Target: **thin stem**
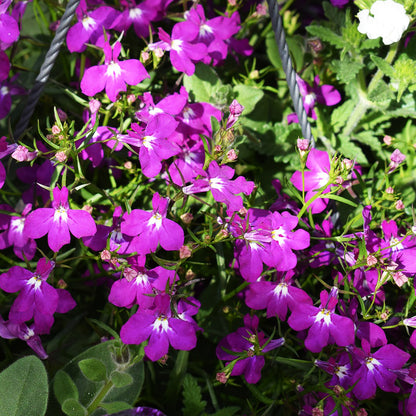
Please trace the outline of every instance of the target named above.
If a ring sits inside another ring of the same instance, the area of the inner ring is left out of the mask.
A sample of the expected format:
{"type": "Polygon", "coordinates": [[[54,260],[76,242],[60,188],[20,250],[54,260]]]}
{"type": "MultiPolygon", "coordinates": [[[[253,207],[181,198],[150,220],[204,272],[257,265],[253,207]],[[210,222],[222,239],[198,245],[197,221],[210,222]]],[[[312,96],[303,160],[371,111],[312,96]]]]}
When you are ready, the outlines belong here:
{"type": "Polygon", "coordinates": [[[87,409],[88,415],[92,414],[93,411],[98,408],[104,398],[111,389],[113,386],[113,382],[109,379],[103,386],[93,401],[88,407],[87,409]]]}

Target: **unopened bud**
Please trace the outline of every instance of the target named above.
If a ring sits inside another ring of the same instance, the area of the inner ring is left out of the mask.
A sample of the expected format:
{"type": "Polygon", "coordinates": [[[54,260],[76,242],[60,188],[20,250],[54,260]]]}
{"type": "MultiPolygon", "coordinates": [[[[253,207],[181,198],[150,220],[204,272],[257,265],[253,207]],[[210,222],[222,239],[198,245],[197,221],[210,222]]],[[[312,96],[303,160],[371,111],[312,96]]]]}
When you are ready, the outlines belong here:
{"type": "Polygon", "coordinates": [[[138,272],[132,268],[128,267],[123,270],[123,275],[126,279],[129,282],[136,278],[138,274],[138,272]]]}
{"type": "Polygon", "coordinates": [[[180,249],[179,251],[179,255],[180,259],[183,259],[191,257],[192,253],[192,250],[187,245],[183,245],[180,249]]]}
{"type": "Polygon", "coordinates": [[[402,201],[403,200],[398,200],[397,202],[396,200],[395,207],[398,210],[403,210],[405,207],[402,201]]]}
{"type": "Polygon", "coordinates": [[[62,121],[66,121],[67,119],[67,114],[61,109],[57,109],[57,113],[60,120],[62,121]]]}
{"type": "Polygon", "coordinates": [[[65,152],[61,151],[60,151],[56,153],[55,156],[58,161],[62,163],[66,161],[67,160],[67,156],[65,152]]]}
{"type": "Polygon", "coordinates": [[[89,205],[85,205],[82,207],[82,211],[83,210],[89,213],[90,214],[92,214],[93,210],[93,207],[89,205]]]}
{"type": "Polygon", "coordinates": [[[53,125],[51,130],[52,132],[52,134],[56,135],[60,133],[61,132],[61,128],[60,130],[59,126],[55,125],[53,125]]]}
{"type": "Polygon", "coordinates": [[[224,384],[227,382],[228,378],[227,374],[224,372],[220,372],[216,374],[216,380],[221,383],[224,384]]]}
{"type": "Polygon", "coordinates": [[[100,256],[101,260],[105,261],[109,261],[110,260],[112,256],[110,251],[106,249],[104,249],[100,254],[100,256]]]}
{"type": "Polygon", "coordinates": [[[142,51],[140,57],[141,62],[143,63],[147,61],[150,57],[150,54],[146,51],[142,51]]]}
{"type": "Polygon", "coordinates": [[[393,187],[387,187],[385,192],[388,194],[393,194],[394,192],[394,191],[393,187]]]}
{"type": "Polygon", "coordinates": [[[132,169],[133,165],[131,161],[126,161],[124,164],[124,168],[128,170],[132,169]]]}
{"type": "Polygon", "coordinates": [[[67,283],[62,279],[60,279],[57,283],[58,288],[61,289],[66,289],[67,287],[67,283]]]}
{"type": "Polygon", "coordinates": [[[227,152],[227,157],[228,161],[235,161],[237,158],[238,157],[236,151],[233,149],[232,149],[227,152]]]}
{"type": "Polygon", "coordinates": [[[378,261],[376,257],[370,254],[371,255],[368,255],[366,264],[371,267],[377,264],[378,261]]]}
{"type": "Polygon", "coordinates": [[[309,141],[306,139],[297,139],[297,146],[300,151],[305,151],[309,149],[309,141]]]}
{"type": "Polygon", "coordinates": [[[391,144],[393,140],[394,139],[390,136],[387,135],[383,137],[383,142],[387,145],[391,145],[391,144]]]}
{"type": "Polygon", "coordinates": [[[185,213],[180,216],[180,217],[183,223],[187,225],[191,224],[191,221],[192,223],[194,217],[193,216],[191,213],[185,213]]]}
{"type": "Polygon", "coordinates": [[[154,52],[156,57],[158,58],[162,58],[164,54],[164,51],[160,48],[156,48],[154,52]]]}

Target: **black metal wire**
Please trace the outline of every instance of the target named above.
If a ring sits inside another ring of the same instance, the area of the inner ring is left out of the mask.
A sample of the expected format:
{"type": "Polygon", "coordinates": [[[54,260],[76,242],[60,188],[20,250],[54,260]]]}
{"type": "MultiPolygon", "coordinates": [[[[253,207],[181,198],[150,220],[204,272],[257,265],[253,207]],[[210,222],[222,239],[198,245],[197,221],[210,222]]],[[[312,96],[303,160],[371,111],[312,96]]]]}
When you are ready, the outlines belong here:
{"type": "Polygon", "coordinates": [[[61,19],[54,38],[46,55],[34,85],[29,94],[26,107],[16,127],[14,134],[14,138],[17,139],[23,134],[33,113],[37,103],[42,93],[44,87],[49,78],[50,73],[57,57],[61,46],[64,40],[71,23],[76,10],[81,0],[69,0],[64,13],[61,19]]]}
{"type": "Polygon", "coordinates": [[[298,116],[299,121],[304,138],[308,140],[310,147],[315,147],[315,141],[311,132],[311,128],[303,103],[302,97],[300,93],[296,78],[296,73],[293,67],[284,31],[282,19],[280,15],[277,0],[268,0],[269,12],[271,19],[273,29],[275,34],[275,38],[278,48],[289,89],[297,116],[298,116]]]}

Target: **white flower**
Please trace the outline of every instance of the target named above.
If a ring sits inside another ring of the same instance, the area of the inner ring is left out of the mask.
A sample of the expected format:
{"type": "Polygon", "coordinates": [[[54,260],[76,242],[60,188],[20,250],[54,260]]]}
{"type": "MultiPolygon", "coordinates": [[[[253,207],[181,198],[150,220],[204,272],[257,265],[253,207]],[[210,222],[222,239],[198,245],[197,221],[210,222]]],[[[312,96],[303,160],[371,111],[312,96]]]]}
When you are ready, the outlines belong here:
{"type": "Polygon", "coordinates": [[[359,32],[367,35],[369,39],[374,39],[381,37],[384,44],[389,45],[400,40],[403,33],[407,28],[410,22],[410,18],[406,13],[405,9],[402,5],[391,0],[378,0],[371,6],[370,10],[366,9],[359,12],[357,16],[360,22],[358,28],[359,32]]]}

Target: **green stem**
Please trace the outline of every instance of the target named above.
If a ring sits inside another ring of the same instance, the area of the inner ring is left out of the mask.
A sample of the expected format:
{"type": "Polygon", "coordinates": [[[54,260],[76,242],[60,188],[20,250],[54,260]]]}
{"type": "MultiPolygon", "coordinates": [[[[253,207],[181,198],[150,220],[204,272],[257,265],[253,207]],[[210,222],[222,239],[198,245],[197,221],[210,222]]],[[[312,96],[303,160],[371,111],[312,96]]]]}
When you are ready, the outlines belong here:
{"type": "Polygon", "coordinates": [[[88,407],[87,409],[88,415],[92,414],[99,406],[109,391],[110,391],[113,386],[113,382],[109,379],[103,386],[93,401],[88,407]]]}

